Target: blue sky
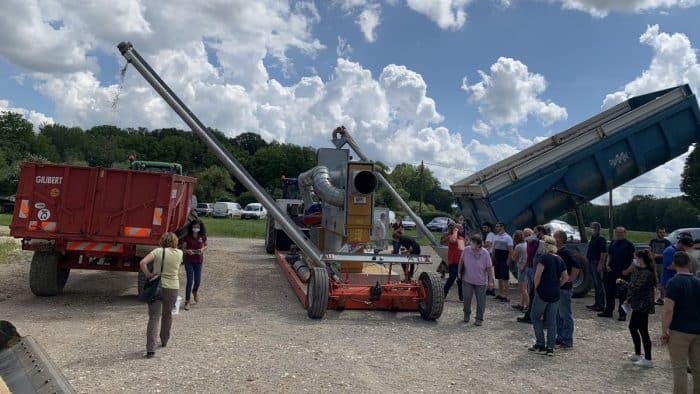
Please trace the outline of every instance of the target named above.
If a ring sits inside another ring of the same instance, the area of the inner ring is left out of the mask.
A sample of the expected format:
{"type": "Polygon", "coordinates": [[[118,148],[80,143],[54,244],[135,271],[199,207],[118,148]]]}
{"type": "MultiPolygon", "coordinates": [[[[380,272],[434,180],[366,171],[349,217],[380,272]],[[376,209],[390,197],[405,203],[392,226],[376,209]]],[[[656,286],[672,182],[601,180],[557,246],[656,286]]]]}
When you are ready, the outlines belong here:
{"type": "MultiPolygon", "coordinates": [[[[206,123],[233,135],[248,131],[258,132],[267,139],[326,147],[330,129],[343,123],[365,142],[370,155],[390,164],[426,161],[445,185],[599,112],[604,102],[609,105],[634,95],[686,82],[700,89],[700,67],[694,54],[700,31],[697,22],[700,12],[696,1],[633,0],[622,2],[598,0],[502,1],[430,0],[247,1],[173,1],[157,7],[148,1],[96,2],[78,9],[61,0],[12,0],[0,18],[0,31],[6,39],[0,45],[0,108],[21,112],[35,123],[56,122],[84,127],[110,122],[124,127],[185,127],[133,71],[127,73],[117,110],[111,107],[123,61],[114,47],[120,40],[130,40],[206,123]]],[[[635,182],[641,186],[665,178],[658,195],[676,194],[682,158],[635,182]]],[[[637,191],[630,187],[616,191],[623,200],[637,191]]]]}

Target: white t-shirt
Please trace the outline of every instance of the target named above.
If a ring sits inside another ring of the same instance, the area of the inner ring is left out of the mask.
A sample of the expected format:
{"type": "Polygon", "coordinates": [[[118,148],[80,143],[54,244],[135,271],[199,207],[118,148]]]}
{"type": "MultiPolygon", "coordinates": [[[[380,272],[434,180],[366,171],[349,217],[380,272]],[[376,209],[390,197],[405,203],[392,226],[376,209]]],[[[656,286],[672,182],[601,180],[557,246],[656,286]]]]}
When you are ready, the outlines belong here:
{"type": "Polygon", "coordinates": [[[373,238],[376,240],[384,240],[386,237],[386,228],[384,222],[379,218],[377,218],[374,223],[373,230],[373,238]]]}
{"type": "Polygon", "coordinates": [[[492,244],[494,250],[507,250],[513,246],[513,241],[510,235],[505,232],[499,234],[495,234],[492,238],[492,244]]]}
{"type": "Polygon", "coordinates": [[[486,237],[484,244],[484,246],[490,253],[493,252],[493,244],[495,235],[493,232],[489,232],[486,237]]]}

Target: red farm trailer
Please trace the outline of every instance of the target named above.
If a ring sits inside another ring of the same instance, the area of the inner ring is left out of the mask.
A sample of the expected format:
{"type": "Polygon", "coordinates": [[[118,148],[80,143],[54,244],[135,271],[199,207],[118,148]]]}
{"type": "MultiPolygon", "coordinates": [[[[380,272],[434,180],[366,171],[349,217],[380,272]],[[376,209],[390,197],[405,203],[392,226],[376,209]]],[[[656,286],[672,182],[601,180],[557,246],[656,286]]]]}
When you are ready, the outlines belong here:
{"type": "Polygon", "coordinates": [[[124,271],[138,271],[138,260],[157,244],[162,234],[181,229],[187,224],[191,208],[193,188],[197,179],[175,174],[106,168],[48,164],[26,163],[21,165],[14,212],[10,230],[13,237],[22,238],[22,249],[34,251],[30,272],[30,289],[37,296],[53,296],[62,291],[71,269],[82,269],[124,271]]]}

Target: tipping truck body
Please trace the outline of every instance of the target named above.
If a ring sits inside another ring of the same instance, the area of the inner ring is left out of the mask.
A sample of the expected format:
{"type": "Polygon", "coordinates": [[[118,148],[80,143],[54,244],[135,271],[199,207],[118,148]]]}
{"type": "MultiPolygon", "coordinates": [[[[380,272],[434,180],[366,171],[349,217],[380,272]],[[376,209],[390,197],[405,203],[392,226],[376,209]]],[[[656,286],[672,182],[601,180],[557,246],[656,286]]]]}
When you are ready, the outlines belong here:
{"type": "MultiPolygon", "coordinates": [[[[700,139],[700,111],[695,97],[688,84],[631,98],[571,128],[457,182],[451,186],[465,219],[467,229],[473,233],[485,222],[503,222],[509,231],[546,223],[570,211],[576,211],[581,237],[585,239],[585,228],[579,206],[687,152],[689,147],[700,139]]],[[[592,285],[589,269],[583,269],[574,283],[574,297],[584,296],[592,285]]],[[[584,257],[587,243],[570,244],[572,249],[577,249],[582,263],[587,264],[584,257]]]]}
{"type": "Polygon", "coordinates": [[[96,167],[85,167],[51,164],[23,163],[20,169],[20,177],[16,197],[17,201],[9,231],[13,237],[22,238],[22,249],[35,251],[30,272],[30,287],[36,295],[55,295],[61,291],[71,269],[138,271],[139,257],[158,244],[162,234],[183,228],[187,222],[191,207],[193,188],[197,179],[170,173],[160,173],[96,167]]]}
{"type": "Polygon", "coordinates": [[[689,147],[700,139],[700,113],[695,96],[688,84],[632,98],[573,127],[455,183],[451,186],[470,229],[475,230],[485,221],[505,223],[510,230],[546,223],[607,192],[687,152],[689,147]]]}

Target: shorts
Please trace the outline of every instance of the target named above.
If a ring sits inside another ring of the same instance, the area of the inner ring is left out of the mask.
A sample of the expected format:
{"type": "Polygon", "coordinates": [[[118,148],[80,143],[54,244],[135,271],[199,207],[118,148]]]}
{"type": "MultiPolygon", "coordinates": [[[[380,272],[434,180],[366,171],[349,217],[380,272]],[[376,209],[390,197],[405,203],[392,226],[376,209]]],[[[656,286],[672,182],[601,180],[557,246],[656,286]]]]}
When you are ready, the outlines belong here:
{"type": "Polygon", "coordinates": [[[498,280],[509,280],[510,273],[508,265],[506,261],[496,261],[494,264],[494,270],[495,278],[498,280]]]}
{"type": "Polygon", "coordinates": [[[663,263],[656,263],[656,275],[657,283],[660,284],[661,284],[662,275],[663,271],[663,263]]]}
{"type": "Polygon", "coordinates": [[[518,279],[518,283],[525,283],[528,281],[528,277],[526,271],[526,269],[521,270],[523,271],[519,271],[517,281],[518,279]]]}

